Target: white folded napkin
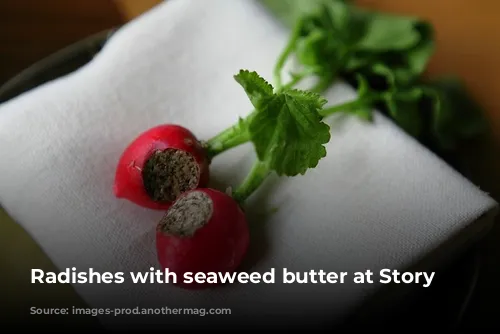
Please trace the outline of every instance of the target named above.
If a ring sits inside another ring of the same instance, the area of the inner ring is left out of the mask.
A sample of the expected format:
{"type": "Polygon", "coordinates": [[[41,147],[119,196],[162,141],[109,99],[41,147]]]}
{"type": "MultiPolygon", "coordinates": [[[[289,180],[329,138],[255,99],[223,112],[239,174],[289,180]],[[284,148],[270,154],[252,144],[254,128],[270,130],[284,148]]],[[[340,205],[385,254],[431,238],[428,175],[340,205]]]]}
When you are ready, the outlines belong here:
{"type": "MultiPolygon", "coordinates": [[[[154,239],[155,225],[164,212],[143,209],[114,197],[112,188],[117,161],[123,150],[136,135],[153,126],[164,123],[184,124],[201,139],[208,139],[253,109],[244,92],[232,77],[241,69],[255,70],[267,79],[271,79],[273,65],[289,34],[256,2],[249,0],[169,0],[128,24],[116,33],[98,56],[77,72],[42,86],[0,106],[0,203],[15,220],[25,228],[60,269],[76,267],[78,271],[141,272],[157,266],[154,239]]],[[[311,329],[341,320],[383,284],[354,284],[350,275],[344,284],[279,284],[283,268],[296,272],[315,270],[354,272],[372,269],[376,283],[379,269],[409,270],[416,262],[433,256],[446,242],[446,258],[461,249],[462,243],[453,241],[471,229],[478,230],[465,235],[470,239],[487,226],[476,219],[497,207],[493,200],[378,113],[372,125],[353,118],[331,122],[332,138],[327,147],[328,154],[315,169],[295,178],[270,178],[246,206],[253,231],[250,252],[243,270],[263,272],[276,268],[276,284],[236,284],[211,290],[188,291],[165,284],[134,284],[128,279],[122,284],[75,284],[75,289],[91,307],[146,307],[231,308],[232,316],[158,316],[154,318],[137,316],[99,316],[104,325],[115,328],[125,325],[164,324],[166,329],[214,325],[241,326],[233,328],[296,328],[305,324],[311,329]]],[[[248,171],[254,157],[252,145],[246,144],[216,158],[211,168],[219,189],[238,184],[248,171]]],[[[325,96],[332,105],[354,98],[355,91],[340,82],[325,96]]],[[[429,262],[423,269],[433,271],[438,263],[429,262]]]]}

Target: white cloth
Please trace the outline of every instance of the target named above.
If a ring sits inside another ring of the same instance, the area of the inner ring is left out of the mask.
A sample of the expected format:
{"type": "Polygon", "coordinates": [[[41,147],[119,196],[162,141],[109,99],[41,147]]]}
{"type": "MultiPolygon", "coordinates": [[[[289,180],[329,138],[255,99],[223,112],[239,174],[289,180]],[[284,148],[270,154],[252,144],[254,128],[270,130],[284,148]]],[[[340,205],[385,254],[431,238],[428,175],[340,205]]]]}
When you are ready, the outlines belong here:
{"type": "MultiPolygon", "coordinates": [[[[0,107],[0,203],[32,236],[60,269],[75,267],[80,271],[137,272],[157,267],[154,240],[155,224],[164,213],[140,208],[113,196],[112,187],[117,161],[124,148],[138,133],[161,123],[179,123],[189,128],[201,139],[207,139],[253,109],[246,96],[233,77],[240,69],[256,70],[267,79],[272,79],[272,67],[287,38],[287,32],[260,6],[250,0],[169,0],[123,27],[91,63],[71,75],[44,85],[6,103],[0,107]]],[[[495,208],[495,202],[378,113],[374,124],[366,124],[352,117],[332,123],[332,141],[327,145],[328,155],[317,168],[295,178],[269,179],[248,204],[247,208],[254,231],[251,250],[244,270],[264,272],[276,267],[277,284],[236,284],[214,290],[193,292],[162,284],[131,284],[129,279],[123,284],[75,284],[76,291],[93,307],[231,307],[233,316],[211,316],[199,317],[161,316],[154,321],[184,327],[218,321],[228,324],[235,318],[245,327],[282,328],[308,323],[311,329],[327,321],[337,321],[379,288],[381,284],[353,284],[349,278],[345,284],[278,284],[283,267],[295,272],[315,270],[355,272],[370,269],[376,273],[383,268],[403,270],[473,225],[477,217],[495,208]],[[275,206],[279,211],[267,215],[275,206]]],[[[220,190],[236,184],[244,177],[254,157],[251,145],[247,144],[215,158],[211,170],[220,190]]],[[[337,84],[326,96],[331,104],[354,98],[355,92],[345,84],[337,84]]],[[[104,324],[113,328],[126,322],[151,323],[150,317],[101,317],[104,324]]]]}

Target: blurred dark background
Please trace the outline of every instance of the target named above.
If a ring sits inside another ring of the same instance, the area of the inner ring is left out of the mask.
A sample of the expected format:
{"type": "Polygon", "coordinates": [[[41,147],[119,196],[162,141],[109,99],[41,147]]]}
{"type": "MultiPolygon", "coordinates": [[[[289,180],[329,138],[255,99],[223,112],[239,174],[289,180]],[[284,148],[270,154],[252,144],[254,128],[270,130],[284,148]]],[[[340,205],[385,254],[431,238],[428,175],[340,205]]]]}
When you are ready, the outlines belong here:
{"type": "MultiPolygon", "coordinates": [[[[467,1],[463,0],[429,0],[411,1],[389,0],[357,0],[360,5],[390,12],[417,15],[431,21],[436,29],[437,51],[429,66],[426,75],[457,74],[464,80],[467,87],[484,109],[491,126],[491,134],[461,149],[457,156],[469,178],[500,202],[500,45],[497,41],[500,34],[500,22],[497,17],[500,10],[500,0],[467,1]]],[[[0,85],[37,61],[88,36],[126,23],[157,4],[162,0],[0,0],[0,85]]],[[[500,289],[498,285],[500,272],[500,230],[496,226],[494,230],[477,248],[475,252],[465,256],[448,278],[451,284],[442,283],[425,302],[429,303],[429,310],[434,316],[445,320],[454,316],[471,280],[464,279],[451,288],[453,278],[470,277],[473,260],[480,254],[480,274],[478,284],[464,320],[464,325],[475,328],[500,328],[497,314],[500,309],[500,289]],[[430,308],[437,298],[451,303],[448,314],[442,308],[443,316],[436,314],[437,310],[430,308]]],[[[30,295],[30,304],[34,300],[57,307],[76,304],[81,302],[69,292],[70,288],[48,287],[45,292],[35,291],[31,295],[25,292],[31,290],[26,273],[32,267],[52,268],[52,264],[24,232],[0,210],[0,271],[2,275],[0,294],[16,305],[25,303],[19,297],[30,295]],[[13,260],[11,255],[20,253],[26,256],[13,260]]]]}

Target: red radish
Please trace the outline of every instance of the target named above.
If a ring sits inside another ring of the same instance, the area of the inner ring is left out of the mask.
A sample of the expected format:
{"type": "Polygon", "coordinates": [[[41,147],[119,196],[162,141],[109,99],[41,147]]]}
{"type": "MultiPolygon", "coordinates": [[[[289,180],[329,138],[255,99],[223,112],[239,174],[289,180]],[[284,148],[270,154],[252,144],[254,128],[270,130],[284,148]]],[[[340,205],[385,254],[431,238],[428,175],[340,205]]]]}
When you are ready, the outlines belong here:
{"type": "Polygon", "coordinates": [[[187,191],[207,185],[209,177],[209,162],[204,149],[192,132],[182,127],[177,125],[167,124],[154,127],[144,132],[131,142],[122,155],[118,164],[115,177],[114,189],[115,197],[124,198],[140,206],[158,210],[167,209],[178,196],[187,191]]]}
{"type": "Polygon", "coordinates": [[[206,188],[201,188],[187,192],[180,196],[168,210],[157,226],[156,239],[156,244],[158,260],[163,270],[167,269],[177,275],[177,285],[189,289],[197,289],[206,288],[214,285],[209,283],[183,283],[184,273],[192,271],[193,279],[198,272],[205,273],[211,272],[230,273],[235,271],[245,256],[249,245],[249,231],[244,213],[237,202],[230,196],[217,190],[206,188]]]}

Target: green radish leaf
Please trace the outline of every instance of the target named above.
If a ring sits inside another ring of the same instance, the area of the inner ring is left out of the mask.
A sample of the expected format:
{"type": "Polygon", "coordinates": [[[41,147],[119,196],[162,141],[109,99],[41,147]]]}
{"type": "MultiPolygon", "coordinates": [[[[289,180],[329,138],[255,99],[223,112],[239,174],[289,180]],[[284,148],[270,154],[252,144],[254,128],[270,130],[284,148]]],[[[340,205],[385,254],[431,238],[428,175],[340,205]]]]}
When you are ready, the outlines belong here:
{"type": "Polygon", "coordinates": [[[306,173],[307,169],[316,167],[320,159],[326,156],[326,149],[324,145],[330,141],[330,127],[323,122],[319,112],[327,101],[317,94],[299,90],[287,90],[280,93],[268,94],[270,90],[255,89],[255,87],[272,87],[255,72],[242,70],[235,76],[235,80],[242,86],[253,105],[256,109],[256,113],[252,118],[248,128],[251,140],[254,145],[258,159],[267,165],[269,169],[273,170],[279,175],[293,176],[306,173]]]}
{"type": "Polygon", "coordinates": [[[265,108],[269,100],[274,97],[273,92],[273,87],[269,83],[264,80],[255,72],[244,71],[242,70],[239,74],[235,76],[235,80],[243,87],[249,98],[252,103],[256,109],[260,109],[265,108]]]}
{"type": "Polygon", "coordinates": [[[373,52],[382,52],[400,50],[405,51],[417,45],[421,40],[421,36],[415,26],[418,20],[414,18],[386,14],[366,12],[358,10],[358,15],[362,17],[365,22],[365,34],[358,42],[355,47],[357,50],[373,52]]]}

